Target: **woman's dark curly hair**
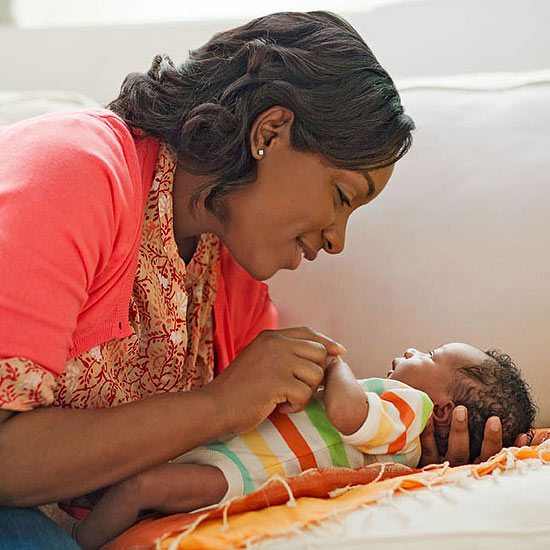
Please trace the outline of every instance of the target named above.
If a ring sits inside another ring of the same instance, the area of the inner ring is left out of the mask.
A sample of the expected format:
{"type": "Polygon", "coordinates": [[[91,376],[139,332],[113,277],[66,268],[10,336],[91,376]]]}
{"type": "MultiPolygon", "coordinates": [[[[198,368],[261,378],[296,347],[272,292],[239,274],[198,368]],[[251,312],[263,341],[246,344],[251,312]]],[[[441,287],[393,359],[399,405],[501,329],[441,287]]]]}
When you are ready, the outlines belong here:
{"type": "Polygon", "coordinates": [[[356,31],[346,21],[331,13],[318,11],[306,13],[290,12],[272,14],[254,20],[240,27],[217,34],[205,45],[191,52],[187,61],[176,67],[168,56],[157,54],[148,73],[132,73],[125,78],[119,97],[107,106],[123,118],[127,124],[167,143],[178,154],[178,163],[191,173],[209,176],[209,182],[194,196],[193,205],[205,191],[205,207],[223,218],[223,197],[256,179],[256,163],[250,153],[249,132],[256,118],[275,104],[290,109],[295,117],[291,132],[291,144],[297,150],[315,152],[336,167],[354,170],[383,167],[394,163],[406,153],[411,144],[414,122],[404,112],[399,95],[392,80],[356,31]]]}
{"type": "Polygon", "coordinates": [[[527,433],[532,427],[537,410],[528,384],[521,376],[521,372],[512,360],[510,356],[498,350],[486,350],[487,359],[480,365],[469,365],[457,368],[455,372],[456,376],[454,387],[454,395],[453,399],[456,405],[463,405],[467,407],[470,442],[470,461],[474,460],[480,455],[485,425],[488,418],[492,416],[499,416],[502,425],[503,447],[512,446],[520,433],[527,433]]]}

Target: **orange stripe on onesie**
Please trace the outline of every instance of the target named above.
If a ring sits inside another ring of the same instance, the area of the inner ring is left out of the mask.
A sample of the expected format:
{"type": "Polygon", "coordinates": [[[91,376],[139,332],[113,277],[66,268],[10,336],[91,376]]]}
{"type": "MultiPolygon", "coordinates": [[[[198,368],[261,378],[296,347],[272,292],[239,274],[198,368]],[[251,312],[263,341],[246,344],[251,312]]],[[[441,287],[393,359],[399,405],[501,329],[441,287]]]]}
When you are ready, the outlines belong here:
{"type": "Polygon", "coordinates": [[[313,453],[307,442],[287,415],[276,412],[273,412],[269,418],[298,460],[302,471],[312,468],[317,468],[318,466],[313,453]]]}
{"type": "Polygon", "coordinates": [[[381,393],[380,398],[393,404],[397,409],[399,413],[401,422],[404,424],[405,429],[401,435],[388,445],[388,454],[395,454],[406,445],[407,434],[407,430],[414,420],[415,416],[414,410],[411,407],[405,400],[392,392],[388,392],[381,393]]]}

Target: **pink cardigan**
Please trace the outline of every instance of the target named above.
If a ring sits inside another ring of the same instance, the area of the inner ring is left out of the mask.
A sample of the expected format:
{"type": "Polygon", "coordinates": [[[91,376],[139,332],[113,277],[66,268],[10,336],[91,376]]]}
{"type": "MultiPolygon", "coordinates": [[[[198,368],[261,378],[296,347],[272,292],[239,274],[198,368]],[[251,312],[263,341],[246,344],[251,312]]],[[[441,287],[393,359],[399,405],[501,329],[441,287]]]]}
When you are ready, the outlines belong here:
{"type": "MultiPolygon", "coordinates": [[[[30,359],[55,374],[61,373],[68,358],[79,354],[104,341],[127,336],[132,329],[128,322],[128,308],[135,272],[144,210],[158,151],[158,141],[154,139],[134,139],[125,123],[110,111],[97,110],[46,115],[0,129],[0,358],[19,357],[30,359]]],[[[221,276],[214,308],[216,364],[216,372],[220,372],[261,329],[277,327],[277,315],[264,283],[253,280],[221,247],[221,276]]]]}

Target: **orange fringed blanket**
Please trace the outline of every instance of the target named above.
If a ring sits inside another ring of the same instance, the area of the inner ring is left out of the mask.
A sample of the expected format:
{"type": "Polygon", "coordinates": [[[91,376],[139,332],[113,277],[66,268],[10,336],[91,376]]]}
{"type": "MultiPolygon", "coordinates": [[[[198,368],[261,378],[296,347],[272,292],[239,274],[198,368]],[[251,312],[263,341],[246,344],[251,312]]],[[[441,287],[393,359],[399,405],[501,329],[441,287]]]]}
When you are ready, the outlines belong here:
{"type": "MultiPolygon", "coordinates": [[[[155,540],[174,531],[178,533],[196,524],[217,519],[282,505],[286,507],[287,502],[301,497],[328,498],[332,492],[347,486],[356,486],[411,473],[417,471],[407,466],[392,463],[387,465],[375,464],[355,469],[333,467],[309,470],[296,477],[285,479],[284,483],[276,479],[268,483],[265,487],[247,495],[231,501],[225,505],[200,512],[176,514],[159,519],[145,519],[102,548],[106,550],[135,550],[155,548],[155,540]]],[[[199,548],[216,548],[208,545],[199,548]]]]}
{"type": "Polygon", "coordinates": [[[509,468],[520,460],[535,459],[550,463],[550,445],[542,443],[539,447],[507,448],[484,463],[453,468],[446,465],[434,465],[421,471],[395,464],[373,465],[353,470],[341,468],[331,468],[309,471],[297,477],[285,480],[273,480],[264,488],[220,507],[190,514],[178,514],[159,519],[144,520],[107,545],[103,550],[163,550],[206,549],[210,550],[245,547],[247,543],[283,534],[332,516],[375,503],[381,498],[399,491],[417,490],[432,486],[455,482],[460,476],[483,477],[497,470],[509,468]]]}

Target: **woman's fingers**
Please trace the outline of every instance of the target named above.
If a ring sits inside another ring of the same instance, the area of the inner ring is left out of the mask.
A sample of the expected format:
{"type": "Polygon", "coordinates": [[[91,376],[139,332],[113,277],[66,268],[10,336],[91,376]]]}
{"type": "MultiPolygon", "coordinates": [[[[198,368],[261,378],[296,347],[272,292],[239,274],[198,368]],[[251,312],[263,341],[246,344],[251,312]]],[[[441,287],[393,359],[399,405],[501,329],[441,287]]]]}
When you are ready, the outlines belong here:
{"type": "Polygon", "coordinates": [[[448,440],[448,448],[446,458],[449,462],[451,466],[457,466],[469,463],[469,443],[468,420],[466,407],[459,405],[453,411],[451,423],[451,428],[448,440]]]}
{"type": "Polygon", "coordinates": [[[502,429],[499,417],[493,416],[488,419],[485,425],[484,434],[479,460],[482,462],[487,460],[492,456],[500,451],[503,445],[502,440],[502,429]]]}
{"type": "Polygon", "coordinates": [[[290,338],[283,336],[285,338],[289,341],[290,350],[296,357],[318,365],[323,371],[326,367],[328,354],[327,349],[324,345],[316,341],[290,338]]]}
{"type": "MultiPolygon", "coordinates": [[[[452,466],[461,466],[470,462],[468,419],[468,413],[466,407],[459,405],[453,410],[450,433],[448,439],[448,449],[445,458],[452,466]]],[[[482,462],[487,460],[502,449],[502,431],[500,419],[494,415],[488,419],[485,425],[484,436],[480,455],[474,462],[482,462]]],[[[423,433],[421,434],[422,456],[420,463],[420,468],[428,464],[441,462],[439,457],[434,435],[432,418],[430,418],[423,433]]]]}
{"type": "Polygon", "coordinates": [[[297,379],[305,384],[310,388],[311,392],[316,392],[319,386],[323,382],[324,376],[324,365],[322,366],[315,362],[301,358],[295,361],[293,374],[297,379]]]}
{"type": "Polygon", "coordinates": [[[440,463],[439,454],[435,438],[433,426],[433,417],[430,416],[423,431],[420,436],[422,454],[419,466],[421,468],[429,464],[440,463]]]}
{"type": "Polygon", "coordinates": [[[323,345],[329,355],[339,355],[346,352],[346,348],[341,344],[337,342],[333,339],[309,327],[293,327],[277,331],[286,336],[299,340],[312,341],[323,345]]]}
{"type": "Polygon", "coordinates": [[[324,377],[324,369],[316,363],[300,358],[298,358],[293,361],[292,375],[294,379],[289,381],[285,389],[285,393],[286,401],[278,404],[277,409],[280,413],[288,414],[298,412],[305,407],[315,393],[322,382],[324,377]]]}
{"type": "Polygon", "coordinates": [[[343,348],[333,340],[309,328],[303,327],[291,329],[263,331],[247,346],[225,371],[208,386],[208,391],[213,392],[216,400],[224,412],[224,416],[231,432],[242,432],[251,429],[268,416],[277,407],[283,412],[296,412],[303,409],[322,381],[328,353],[343,353],[343,348]]]}
{"type": "Polygon", "coordinates": [[[550,429],[542,428],[537,429],[529,430],[528,434],[524,434],[525,436],[525,441],[524,445],[538,445],[550,439],[550,429]]]}
{"type": "Polygon", "coordinates": [[[519,447],[528,446],[530,445],[532,438],[528,433],[522,433],[517,436],[515,443],[515,446],[519,447]]]}
{"type": "Polygon", "coordinates": [[[323,377],[323,371],[316,364],[310,369],[302,369],[300,376],[295,376],[295,380],[286,387],[286,401],[278,405],[277,410],[282,413],[287,414],[298,412],[305,407],[312,397],[323,377]],[[311,371],[306,374],[306,370],[311,371]],[[305,380],[309,379],[309,383],[305,380]]]}

